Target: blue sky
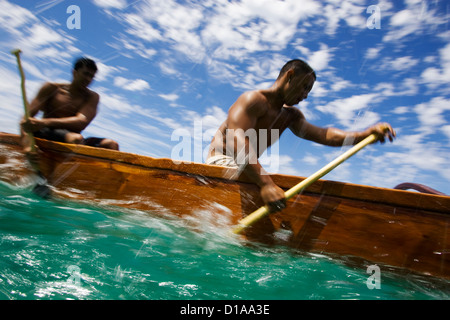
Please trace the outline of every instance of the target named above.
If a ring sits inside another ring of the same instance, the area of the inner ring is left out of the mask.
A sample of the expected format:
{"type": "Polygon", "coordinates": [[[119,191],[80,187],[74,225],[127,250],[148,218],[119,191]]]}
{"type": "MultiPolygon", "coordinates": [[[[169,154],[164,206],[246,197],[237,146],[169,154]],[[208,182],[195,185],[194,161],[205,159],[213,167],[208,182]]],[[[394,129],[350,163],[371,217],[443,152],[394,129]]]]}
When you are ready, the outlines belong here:
{"type": "MultiPolygon", "coordinates": [[[[192,1],[156,0],[94,0],[90,1],[36,0],[0,1],[0,71],[2,75],[0,82],[0,131],[17,133],[19,120],[23,112],[17,68],[11,49],[20,47],[27,80],[27,93],[30,101],[45,81],[70,82],[73,59],[83,55],[93,58],[100,68],[91,89],[101,94],[99,114],[84,132],[85,136],[111,137],[119,142],[122,151],[180,160],[204,161],[202,150],[208,147],[211,136],[225,118],[227,110],[243,91],[271,87],[285,61],[295,58],[305,59],[317,72],[317,81],[307,100],[298,105],[310,122],[320,126],[332,126],[347,130],[361,130],[380,121],[388,121],[396,130],[399,138],[393,143],[369,146],[325,177],[327,179],[383,187],[392,187],[403,182],[418,182],[450,195],[450,58],[449,1],[389,0],[374,1],[250,0],[233,1],[219,0],[192,1]],[[71,5],[78,5],[80,29],[70,28],[74,12],[66,9],[71,5]],[[191,142],[192,152],[183,154],[176,151],[182,142],[191,142]],[[189,133],[192,140],[182,140],[189,133]]],[[[327,147],[297,138],[290,132],[285,132],[277,145],[260,160],[269,172],[309,176],[340,154],[345,149],[327,147]]]]}

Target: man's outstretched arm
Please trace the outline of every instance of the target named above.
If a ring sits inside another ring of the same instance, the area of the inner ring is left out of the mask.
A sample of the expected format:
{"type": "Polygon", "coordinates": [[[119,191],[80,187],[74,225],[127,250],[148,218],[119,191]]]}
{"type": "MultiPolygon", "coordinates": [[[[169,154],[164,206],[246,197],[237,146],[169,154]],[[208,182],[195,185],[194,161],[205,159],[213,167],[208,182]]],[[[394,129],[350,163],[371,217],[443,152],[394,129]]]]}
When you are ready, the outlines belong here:
{"type": "Polygon", "coordinates": [[[290,127],[292,132],[299,137],[325,145],[339,147],[345,145],[355,145],[373,133],[378,137],[377,141],[384,143],[387,139],[392,142],[396,136],[396,133],[389,123],[379,123],[370,127],[363,131],[359,131],[351,132],[332,127],[324,128],[316,126],[306,121],[302,113],[298,118],[290,127]]]}

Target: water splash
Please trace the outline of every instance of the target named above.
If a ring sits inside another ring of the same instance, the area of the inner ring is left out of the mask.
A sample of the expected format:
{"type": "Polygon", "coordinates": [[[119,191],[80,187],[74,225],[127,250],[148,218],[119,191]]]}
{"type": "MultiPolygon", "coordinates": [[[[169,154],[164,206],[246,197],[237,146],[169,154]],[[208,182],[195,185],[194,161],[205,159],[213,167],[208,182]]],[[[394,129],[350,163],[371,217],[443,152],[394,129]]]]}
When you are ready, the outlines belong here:
{"type": "Polygon", "coordinates": [[[0,299],[7,299],[360,299],[450,299],[448,281],[433,282],[426,278],[400,275],[382,268],[382,290],[369,290],[366,285],[367,277],[366,271],[329,256],[294,252],[284,247],[268,247],[244,242],[230,235],[228,228],[230,215],[226,208],[211,203],[188,219],[160,218],[159,213],[108,206],[113,202],[106,202],[101,205],[57,200],[49,201],[38,198],[29,191],[16,192],[2,185],[0,189],[0,248],[2,255],[0,262],[0,299]],[[72,270],[79,270],[79,274],[74,275],[72,270]]]}

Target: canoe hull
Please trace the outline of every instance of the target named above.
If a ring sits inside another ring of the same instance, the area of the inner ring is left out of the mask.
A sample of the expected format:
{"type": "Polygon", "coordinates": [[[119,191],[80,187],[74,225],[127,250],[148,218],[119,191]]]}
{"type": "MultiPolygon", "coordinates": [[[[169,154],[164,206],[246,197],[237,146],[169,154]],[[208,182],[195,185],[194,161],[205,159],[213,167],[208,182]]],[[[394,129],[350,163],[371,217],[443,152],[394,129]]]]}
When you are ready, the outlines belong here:
{"type": "MultiPolygon", "coordinates": [[[[301,194],[290,199],[286,209],[279,213],[269,215],[245,231],[244,235],[248,240],[271,245],[285,245],[299,251],[358,258],[365,267],[371,264],[392,266],[408,272],[412,272],[450,279],[450,197],[371,187],[321,180],[301,194]]],[[[37,140],[42,152],[40,168],[52,186],[53,196],[136,209],[167,217],[180,218],[192,222],[192,217],[199,217],[194,227],[201,228],[201,220],[207,211],[210,220],[225,228],[234,226],[241,219],[262,205],[257,187],[244,178],[228,179],[230,169],[193,163],[176,164],[169,159],[157,159],[120,152],[37,140]]],[[[17,135],[0,134],[0,179],[12,183],[32,173],[19,149],[17,135]]],[[[305,178],[274,174],[273,181],[286,190],[305,178]]]]}

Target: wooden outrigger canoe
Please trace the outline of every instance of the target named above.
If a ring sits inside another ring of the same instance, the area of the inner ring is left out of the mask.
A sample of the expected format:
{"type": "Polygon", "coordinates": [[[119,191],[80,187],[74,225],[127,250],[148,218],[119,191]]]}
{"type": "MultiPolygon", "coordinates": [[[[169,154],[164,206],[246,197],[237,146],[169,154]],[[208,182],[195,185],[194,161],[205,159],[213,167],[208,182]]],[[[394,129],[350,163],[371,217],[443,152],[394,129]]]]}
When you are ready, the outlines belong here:
{"type": "MultiPolygon", "coordinates": [[[[266,244],[285,245],[300,251],[343,257],[366,267],[372,264],[391,267],[401,272],[429,275],[450,280],[450,197],[409,191],[380,188],[323,180],[319,180],[288,201],[287,208],[281,212],[267,216],[244,231],[243,236],[249,240],[266,244]]],[[[175,163],[169,159],[159,159],[122,152],[36,139],[39,147],[43,152],[40,162],[40,170],[51,186],[54,197],[92,201],[152,212],[154,214],[172,217],[189,218],[204,210],[216,214],[218,223],[233,227],[244,217],[263,205],[260,199],[258,187],[242,177],[235,179],[226,179],[232,169],[196,163],[175,163]]],[[[0,180],[14,184],[21,178],[33,173],[22,154],[18,135],[0,133],[0,180]]],[[[286,190],[292,187],[305,178],[276,174],[272,177],[276,184],[286,190]]]]}

